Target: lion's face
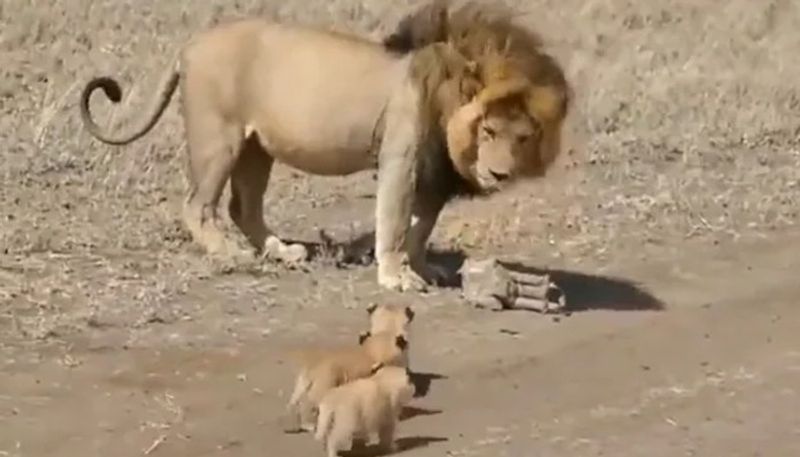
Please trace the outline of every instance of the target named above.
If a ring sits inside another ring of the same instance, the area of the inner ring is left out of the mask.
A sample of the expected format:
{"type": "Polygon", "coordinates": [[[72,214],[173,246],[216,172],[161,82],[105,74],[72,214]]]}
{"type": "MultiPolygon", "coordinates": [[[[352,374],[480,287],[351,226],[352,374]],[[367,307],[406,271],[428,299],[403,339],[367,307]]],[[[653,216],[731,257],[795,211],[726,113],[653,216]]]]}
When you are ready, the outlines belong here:
{"type": "Polygon", "coordinates": [[[447,120],[447,144],[449,153],[457,172],[470,183],[476,193],[487,195],[501,190],[520,178],[542,177],[560,153],[560,129],[566,113],[564,88],[556,86],[532,86],[524,80],[510,80],[486,86],[471,101],[461,104],[447,120]]]}
{"type": "Polygon", "coordinates": [[[476,131],[477,153],[471,171],[474,175],[474,180],[483,192],[493,192],[502,188],[505,184],[513,181],[537,153],[539,138],[539,131],[538,124],[526,113],[522,107],[504,103],[491,106],[477,122],[476,131]]]}

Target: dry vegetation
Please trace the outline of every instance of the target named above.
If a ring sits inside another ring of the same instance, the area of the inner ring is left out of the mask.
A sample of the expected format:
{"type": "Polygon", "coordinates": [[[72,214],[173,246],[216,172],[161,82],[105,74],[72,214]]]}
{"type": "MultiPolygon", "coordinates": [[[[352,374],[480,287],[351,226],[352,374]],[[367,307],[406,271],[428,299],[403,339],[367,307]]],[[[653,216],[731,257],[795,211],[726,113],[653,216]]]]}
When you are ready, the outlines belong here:
{"type": "MultiPolygon", "coordinates": [[[[576,97],[567,135],[569,151],[550,177],[487,201],[462,201],[446,209],[432,239],[438,248],[463,248],[468,254],[513,253],[531,257],[538,266],[641,280],[672,300],[664,313],[604,312],[631,309],[588,288],[582,299],[600,312],[579,313],[559,323],[537,314],[492,313],[463,306],[456,290],[437,291],[425,297],[406,296],[417,312],[412,366],[439,370],[451,378],[417,405],[445,410],[402,423],[402,438],[431,448],[402,454],[468,456],[509,455],[625,455],[799,455],[797,293],[797,215],[800,190],[800,3],[793,0],[545,0],[516,3],[528,12],[519,19],[539,29],[572,81],[576,97]],[[763,237],[757,249],[740,240],[763,237]]],[[[398,297],[376,289],[373,267],[335,268],[328,258],[313,262],[305,273],[259,263],[229,271],[204,259],[178,220],[184,193],[183,130],[175,101],[150,135],[126,148],[107,147],[91,139],[80,124],[76,102],[84,81],[99,73],[120,75],[127,99],[118,110],[96,100],[97,117],[120,129],[142,109],[167,62],[192,33],[224,18],[257,14],[363,32],[377,38],[420,0],[371,1],[359,0],[4,0],[0,1],[0,421],[0,457],[115,455],[309,456],[320,450],[310,438],[284,436],[272,423],[290,379],[278,356],[285,344],[323,336],[352,342],[369,300],[398,297]]],[[[374,182],[370,174],[339,178],[310,177],[277,165],[267,194],[266,215],[282,236],[316,241],[319,227],[343,240],[372,228],[374,182]]],[[[603,281],[575,274],[574,281],[603,281]]]]}
{"type": "MultiPolygon", "coordinates": [[[[182,128],[175,102],[151,135],[123,150],[94,142],[80,125],[76,101],[83,82],[97,73],[121,74],[127,95],[123,108],[113,112],[97,107],[118,125],[139,111],[168,60],[191,33],[223,18],[257,14],[354,30],[378,37],[417,1],[237,1],[5,0],[0,6],[0,134],[4,148],[0,174],[0,332],[2,342],[56,341],[111,329],[130,342],[150,333],[165,336],[185,323],[200,322],[207,337],[290,326],[294,306],[322,307],[322,294],[345,303],[378,293],[356,278],[372,278],[372,270],[362,268],[343,274],[323,265],[312,266],[316,277],[269,267],[223,275],[200,257],[177,220],[184,189],[182,128]],[[281,321],[265,310],[282,308],[281,321]],[[152,323],[173,323],[166,333],[152,323]]],[[[461,202],[448,209],[433,238],[439,246],[458,246],[470,252],[523,252],[541,259],[541,264],[593,264],[680,249],[687,237],[725,244],[747,234],[765,235],[796,223],[800,183],[800,90],[797,85],[800,9],[792,0],[762,0],[637,2],[620,0],[545,0],[531,5],[523,19],[542,31],[575,86],[576,100],[570,127],[570,151],[551,178],[519,189],[496,201],[461,202]]],[[[312,178],[279,166],[268,192],[267,215],[283,235],[314,240],[316,226],[343,236],[371,227],[372,177],[312,178]]]]}

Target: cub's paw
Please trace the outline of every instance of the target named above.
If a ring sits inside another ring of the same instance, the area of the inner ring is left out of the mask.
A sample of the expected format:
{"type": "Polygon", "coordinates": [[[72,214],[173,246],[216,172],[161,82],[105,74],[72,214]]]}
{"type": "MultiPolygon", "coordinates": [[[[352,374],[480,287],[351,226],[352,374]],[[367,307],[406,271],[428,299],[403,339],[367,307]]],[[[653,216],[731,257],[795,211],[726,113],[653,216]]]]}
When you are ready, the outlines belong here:
{"type": "Polygon", "coordinates": [[[283,431],[285,433],[290,434],[294,434],[303,433],[307,432],[307,424],[303,424],[297,414],[286,413],[288,414],[279,415],[276,422],[283,431]]]}
{"type": "Polygon", "coordinates": [[[364,437],[353,437],[351,441],[351,451],[362,451],[366,449],[368,443],[368,439],[364,437]]]}
{"type": "Polygon", "coordinates": [[[399,448],[397,444],[394,440],[386,442],[380,444],[380,446],[385,454],[394,454],[398,452],[399,448]]]}

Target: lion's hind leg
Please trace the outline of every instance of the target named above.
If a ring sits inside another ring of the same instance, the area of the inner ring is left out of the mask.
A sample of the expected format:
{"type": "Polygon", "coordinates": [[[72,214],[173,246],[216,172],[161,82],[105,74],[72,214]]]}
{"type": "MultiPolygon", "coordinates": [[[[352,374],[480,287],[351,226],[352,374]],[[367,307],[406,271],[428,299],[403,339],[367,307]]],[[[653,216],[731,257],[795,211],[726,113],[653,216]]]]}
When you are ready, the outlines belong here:
{"type": "Polygon", "coordinates": [[[263,251],[265,241],[272,233],[264,222],[263,211],[263,196],[267,189],[274,160],[262,146],[256,134],[252,134],[243,141],[238,159],[232,171],[231,178],[231,199],[229,205],[229,213],[232,219],[258,253],[263,251]]]}
{"type": "Polygon", "coordinates": [[[189,178],[190,188],[185,202],[183,215],[184,221],[194,240],[204,247],[207,253],[227,259],[243,258],[248,253],[225,234],[217,209],[224,186],[230,176],[238,158],[242,136],[242,130],[239,126],[226,121],[212,108],[193,98],[184,96],[187,143],[189,158],[189,178]]]}

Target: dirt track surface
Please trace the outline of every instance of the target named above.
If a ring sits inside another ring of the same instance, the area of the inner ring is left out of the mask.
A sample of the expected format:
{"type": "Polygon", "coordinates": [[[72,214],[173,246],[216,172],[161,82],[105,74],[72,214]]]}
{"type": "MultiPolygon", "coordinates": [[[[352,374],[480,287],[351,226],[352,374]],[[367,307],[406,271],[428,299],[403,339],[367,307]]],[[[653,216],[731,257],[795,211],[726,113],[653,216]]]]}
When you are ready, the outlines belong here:
{"type": "MultiPolygon", "coordinates": [[[[414,370],[436,375],[399,430],[402,455],[506,456],[800,456],[800,284],[800,233],[795,228],[800,188],[799,4],[790,0],[749,1],[671,0],[660,2],[549,0],[536,2],[525,19],[542,33],[575,86],[576,100],[568,131],[570,151],[548,179],[520,187],[489,201],[461,201],[447,208],[432,238],[436,249],[462,249],[466,255],[517,254],[542,267],[556,269],[574,312],[557,320],[533,313],[497,313],[465,306],[454,289],[404,296],[378,290],[373,266],[338,269],[325,259],[313,262],[306,273],[268,265],[224,271],[201,256],[178,221],[184,192],[182,127],[175,102],[152,133],[123,150],[98,144],[81,128],[76,103],[82,83],[95,73],[120,74],[128,99],[114,112],[98,101],[95,110],[123,128],[144,104],[167,61],[191,33],[224,17],[260,14],[379,36],[416,2],[208,2],[38,1],[7,0],[0,5],[0,134],[3,146],[0,180],[0,456],[304,456],[324,454],[309,434],[284,435],[277,424],[293,377],[281,350],[302,342],[353,341],[366,322],[365,304],[377,300],[410,303],[417,311],[411,355],[414,370]]],[[[282,236],[314,242],[321,227],[343,240],[373,227],[374,183],[370,174],[335,179],[310,177],[277,165],[268,191],[265,214],[282,236]]]]}

